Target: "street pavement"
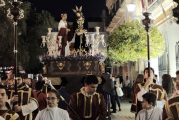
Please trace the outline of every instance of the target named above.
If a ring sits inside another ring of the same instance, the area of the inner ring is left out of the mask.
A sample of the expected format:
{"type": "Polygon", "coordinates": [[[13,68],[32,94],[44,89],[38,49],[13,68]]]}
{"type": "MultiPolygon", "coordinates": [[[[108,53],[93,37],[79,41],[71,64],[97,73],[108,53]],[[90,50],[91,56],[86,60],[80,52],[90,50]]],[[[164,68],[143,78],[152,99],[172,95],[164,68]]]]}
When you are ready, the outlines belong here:
{"type": "Polygon", "coordinates": [[[121,103],[121,107],[122,111],[117,111],[116,113],[112,113],[111,116],[111,120],[135,120],[135,114],[130,112],[131,103],[130,103],[127,101],[122,101],[121,103]]]}

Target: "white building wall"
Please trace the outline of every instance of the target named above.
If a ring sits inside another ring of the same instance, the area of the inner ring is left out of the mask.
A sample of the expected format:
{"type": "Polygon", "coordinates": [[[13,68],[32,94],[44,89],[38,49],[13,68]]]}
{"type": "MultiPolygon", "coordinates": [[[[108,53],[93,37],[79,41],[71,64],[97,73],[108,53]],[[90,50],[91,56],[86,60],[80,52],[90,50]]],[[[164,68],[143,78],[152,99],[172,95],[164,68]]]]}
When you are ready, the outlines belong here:
{"type": "Polygon", "coordinates": [[[169,61],[168,60],[169,64],[169,74],[173,77],[175,77],[176,67],[176,57],[175,46],[177,41],[179,41],[179,25],[174,22],[175,21],[169,20],[159,26],[158,29],[160,30],[164,37],[166,42],[167,48],[168,46],[169,61]]]}

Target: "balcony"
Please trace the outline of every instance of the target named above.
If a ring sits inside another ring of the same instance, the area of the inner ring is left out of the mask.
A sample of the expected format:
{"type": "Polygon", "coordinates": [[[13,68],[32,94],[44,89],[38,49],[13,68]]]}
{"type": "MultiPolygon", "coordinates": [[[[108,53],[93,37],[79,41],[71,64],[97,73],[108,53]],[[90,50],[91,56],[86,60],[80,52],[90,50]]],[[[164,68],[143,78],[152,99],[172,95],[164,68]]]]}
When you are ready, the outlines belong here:
{"type": "Polygon", "coordinates": [[[107,28],[107,31],[110,32],[111,30],[111,28],[112,30],[115,24],[116,26],[116,22],[117,24],[121,16],[120,15],[122,14],[120,10],[122,3],[123,5],[124,0],[118,0],[114,2],[114,0],[107,0],[106,3],[106,5],[108,9],[108,15],[106,17],[106,21],[105,19],[106,23],[105,24],[107,28]]]}

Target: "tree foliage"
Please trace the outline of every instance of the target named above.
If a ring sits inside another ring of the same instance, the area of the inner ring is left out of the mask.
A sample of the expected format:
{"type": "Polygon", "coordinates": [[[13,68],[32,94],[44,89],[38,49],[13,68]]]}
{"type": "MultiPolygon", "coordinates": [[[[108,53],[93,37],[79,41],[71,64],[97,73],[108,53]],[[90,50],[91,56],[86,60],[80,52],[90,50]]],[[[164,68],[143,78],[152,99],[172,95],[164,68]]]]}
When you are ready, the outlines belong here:
{"type": "Polygon", "coordinates": [[[6,15],[7,6],[3,7],[0,7],[0,49],[1,47],[0,52],[0,66],[8,65],[12,65],[12,64],[14,60],[13,57],[14,59],[13,54],[13,25],[11,21],[11,20],[8,19],[6,15]]]}
{"type": "Polygon", "coordinates": [[[41,40],[42,42],[41,37],[42,35],[46,35],[47,33],[47,28],[50,27],[54,27],[56,22],[55,21],[53,17],[51,16],[49,12],[45,11],[38,12],[34,11],[32,11],[30,17],[27,21],[27,39],[26,39],[29,44],[28,45],[29,59],[29,61],[25,68],[26,68],[26,71],[31,72],[38,73],[42,67],[40,62],[39,59],[39,54],[40,56],[43,52],[43,50],[44,49],[40,48],[41,40]]]}
{"type": "MultiPolygon", "coordinates": [[[[140,58],[145,59],[147,59],[147,35],[143,25],[138,21],[131,21],[125,23],[116,29],[114,31],[109,37],[108,39],[109,49],[109,55],[112,59],[114,61],[120,62],[135,61],[140,58]]],[[[156,27],[151,27],[149,32],[150,44],[150,56],[152,57],[156,57],[160,55],[164,50],[164,40],[161,34],[157,29],[156,27]]]]}
{"type": "MultiPolygon", "coordinates": [[[[21,7],[24,11],[24,18],[18,21],[18,65],[21,65],[27,72],[34,73],[38,73],[42,67],[38,57],[42,52],[42,50],[40,47],[41,40],[41,36],[46,34],[47,32],[47,28],[50,27],[54,27],[56,24],[56,22],[49,12],[45,11],[35,11],[37,10],[32,8],[30,3],[26,1],[21,4],[20,9],[21,7]]],[[[1,47],[0,51],[0,66],[5,66],[14,65],[15,61],[13,53],[13,49],[14,43],[13,44],[14,39],[13,34],[14,34],[13,27],[13,21],[7,18],[6,13],[7,15],[7,9],[11,6],[8,4],[6,4],[6,6],[0,8],[0,49],[1,47]]]]}

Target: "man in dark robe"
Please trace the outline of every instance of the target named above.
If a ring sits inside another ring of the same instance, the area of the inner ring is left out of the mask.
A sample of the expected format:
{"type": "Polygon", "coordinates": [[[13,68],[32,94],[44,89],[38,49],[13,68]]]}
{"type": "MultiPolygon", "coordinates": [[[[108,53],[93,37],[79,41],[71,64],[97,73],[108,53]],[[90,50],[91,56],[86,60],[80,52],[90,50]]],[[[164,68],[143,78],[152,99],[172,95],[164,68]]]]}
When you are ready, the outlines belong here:
{"type": "Polygon", "coordinates": [[[174,87],[175,85],[175,89],[173,97],[168,100],[165,104],[164,108],[163,109],[163,120],[179,120],[179,71],[176,72],[176,78],[175,83],[174,87]]]}
{"type": "Polygon", "coordinates": [[[8,88],[7,89],[7,93],[9,100],[10,107],[11,106],[13,106],[14,111],[18,113],[21,120],[32,120],[32,112],[38,108],[38,101],[32,96],[34,96],[31,88],[22,82],[22,77],[18,76],[17,78],[16,76],[17,84],[17,94],[15,94],[14,87],[8,88]]]}
{"type": "Polygon", "coordinates": [[[5,87],[1,85],[0,86],[0,115],[3,119],[4,117],[4,120],[19,120],[19,115],[13,111],[11,110],[9,105],[6,101],[8,100],[5,87]]]}
{"type": "Polygon", "coordinates": [[[105,101],[103,96],[100,94],[96,92],[97,87],[98,83],[98,80],[96,76],[92,75],[87,75],[89,76],[84,77],[83,81],[84,87],[81,88],[80,91],[72,95],[69,104],[70,107],[69,107],[68,111],[71,119],[74,120],[106,120],[106,115],[107,113],[105,101]],[[72,109],[70,109],[71,106],[72,109]]]}
{"type": "Polygon", "coordinates": [[[132,101],[131,112],[133,112],[137,114],[141,109],[142,111],[142,104],[143,98],[142,100],[142,95],[148,92],[150,92],[155,94],[157,99],[157,103],[156,105],[160,108],[162,109],[163,107],[163,102],[165,101],[162,101],[167,99],[167,97],[166,93],[162,86],[158,85],[155,83],[154,82],[154,71],[151,67],[150,70],[150,78],[148,74],[149,74],[148,68],[145,68],[144,71],[144,81],[141,83],[137,84],[135,88],[134,89],[134,93],[132,101]]]}

